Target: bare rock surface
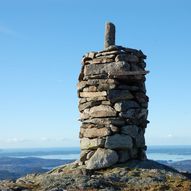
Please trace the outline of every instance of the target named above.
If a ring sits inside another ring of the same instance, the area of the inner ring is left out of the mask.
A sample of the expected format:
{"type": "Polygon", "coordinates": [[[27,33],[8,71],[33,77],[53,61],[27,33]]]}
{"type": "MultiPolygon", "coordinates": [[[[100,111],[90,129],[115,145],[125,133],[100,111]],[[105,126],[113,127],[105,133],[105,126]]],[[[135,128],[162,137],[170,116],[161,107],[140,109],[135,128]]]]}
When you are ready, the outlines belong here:
{"type": "Polygon", "coordinates": [[[186,177],[186,176],[171,168],[153,161],[148,160],[144,161],[136,161],[131,161],[121,164],[115,165],[109,168],[97,170],[89,170],[82,166],[78,166],[77,162],[62,166],[58,167],[47,173],[43,174],[34,174],[28,175],[19,179],[15,181],[4,181],[0,182],[0,190],[9,191],[67,191],[74,191],[78,190],[85,191],[107,191],[158,191],[191,191],[191,180],[186,177]]]}

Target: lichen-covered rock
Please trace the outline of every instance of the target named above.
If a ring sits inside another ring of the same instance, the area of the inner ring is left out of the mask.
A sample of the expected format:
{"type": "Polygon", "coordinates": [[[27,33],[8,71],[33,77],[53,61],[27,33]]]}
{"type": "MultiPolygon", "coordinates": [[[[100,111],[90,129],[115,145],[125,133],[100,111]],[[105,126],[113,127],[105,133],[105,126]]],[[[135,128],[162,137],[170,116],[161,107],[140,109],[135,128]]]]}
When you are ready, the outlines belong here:
{"type": "Polygon", "coordinates": [[[182,174],[175,170],[169,167],[150,160],[141,161],[139,160],[134,161],[129,161],[119,165],[115,165],[110,168],[98,170],[92,170],[86,169],[84,165],[79,166],[77,162],[58,167],[54,169],[47,173],[41,174],[33,174],[20,178],[15,181],[11,181],[9,180],[0,182],[0,190],[14,191],[19,190],[41,191],[76,190],[96,191],[105,190],[116,191],[114,190],[125,191],[131,190],[134,191],[138,190],[141,191],[163,191],[167,190],[176,191],[191,191],[191,180],[187,178],[191,174],[182,174]]]}
{"type": "Polygon", "coordinates": [[[106,96],[107,95],[106,91],[101,91],[103,92],[80,92],[80,97],[86,97],[88,98],[91,97],[89,98],[94,97],[99,97],[106,96]]]}
{"type": "Polygon", "coordinates": [[[85,128],[87,129],[81,128],[80,134],[81,132],[82,136],[83,137],[90,138],[94,138],[107,136],[110,135],[111,132],[110,131],[108,128],[104,128],[105,127],[101,128],[97,129],[99,128],[85,128]]]}
{"type": "Polygon", "coordinates": [[[85,168],[90,169],[99,169],[109,167],[113,165],[118,162],[118,157],[117,153],[113,150],[107,149],[98,148],[97,150],[87,163],[87,167],[85,168]]]}
{"type": "Polygon", "coordinates": [[[99,106],[95,106],[90,109],[89,114],[91,117],[109,117],[116,116],[116,111],[110,106],[105,105],[101,105],[99,106]]]}
{"type": "Polygon", "coordinates": [[[95,149],[99,147],[103,147],[105,142],[105,140],[100,138],[88,139],[90,138],[82,138],[80,141],[80,147],[82,150],[95,149]]]}
{"type": "Polygon", "coordinates": [[[108,76],[109,75],[116,75],[118,73],[123,74],[124,72],[124,75],[126,71],[129,71],[130,67],[130,66],[127,62],[123,62],[123,61],[121,62],[116,62],[104,64],[90,64],[85,66],[84,71],[84,75],[86,76],[90,76],[103,74],[108,76]]]}
{"type": "Polygon", "coordinates": [[[101,103],[101,101],[88,101],[90,102],[86,102],[82,104],[78,104],[80,105],[78,107],[80,112],[88,108],[102,104],[101,103]]]}

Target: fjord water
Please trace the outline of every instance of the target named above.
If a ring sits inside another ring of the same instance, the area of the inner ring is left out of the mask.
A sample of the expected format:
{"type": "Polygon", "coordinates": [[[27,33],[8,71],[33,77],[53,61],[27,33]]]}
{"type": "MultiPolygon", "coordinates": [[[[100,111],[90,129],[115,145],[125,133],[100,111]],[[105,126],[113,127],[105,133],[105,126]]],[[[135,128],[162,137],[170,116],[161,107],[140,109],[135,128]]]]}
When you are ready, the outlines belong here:
{"type": "MultiPolygon", "coordinates": [[[[0,157],[8,157],[21,158],[34,157],[46,159],[62,159],[67,160],[69,159],[74,160],[79,158],[80,150],[78,147],[73,147],[71,148],[38,148],[18,149],[1,149],[0,152],[0,157]]],[[[187,160],[191,160],[191,145],[186,145],[188,146],[148,146],[147,153],[148,158],[150,159],[157,160],[178,161],[187,160]]]]}

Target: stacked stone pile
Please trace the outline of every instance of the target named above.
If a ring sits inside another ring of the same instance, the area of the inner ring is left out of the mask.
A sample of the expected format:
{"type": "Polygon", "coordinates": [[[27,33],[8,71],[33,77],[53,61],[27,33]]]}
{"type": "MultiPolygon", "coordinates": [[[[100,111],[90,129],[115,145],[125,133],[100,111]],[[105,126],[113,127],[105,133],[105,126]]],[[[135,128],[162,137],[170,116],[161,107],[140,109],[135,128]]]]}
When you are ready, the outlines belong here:
{"type": "Polygon", "coordinates": [[[145,75],[149,72],[145,71],[146,64],[143,60],[147,58],[140,50],[132,49],[119,46],[111,45],[104,50],[99,52],[90,52],[85,55],[82,60],[82,69],[79,78],[78,89],[79,103],[80,119],[82,123],[80,130],[80,146],[81,148],[80,163],[85,164],[87,169],[98,169],[108,167],[118,163],[123,163],[130,159],[146,159],[145,150],[146,150],[144,134],[147,125],[148,105],[148,97],[146,96],[145,81],[145,75]]]}

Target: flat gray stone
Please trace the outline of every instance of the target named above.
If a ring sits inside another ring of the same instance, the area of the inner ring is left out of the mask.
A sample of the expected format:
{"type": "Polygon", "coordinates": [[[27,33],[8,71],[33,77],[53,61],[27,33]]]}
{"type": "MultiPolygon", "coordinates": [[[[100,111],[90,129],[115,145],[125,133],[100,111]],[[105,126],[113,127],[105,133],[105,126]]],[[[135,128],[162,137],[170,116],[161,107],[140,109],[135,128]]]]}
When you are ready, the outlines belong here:
{"type": "Polygon", "coordinates": [[[87,83],[88,85],[92,85],[107,84],[118,84],[118,82],[114,79],[88,79],[87,83]]]}
{"type": "Polygon", "coordinates": [[[133,146],[132,138],[130,136],[126,135],[114,134],[116,135],[109,136],[106,138],[105,147],[105,148],[112,149],[131,149],[133,146]]]}
{"type": "Polygon", "coordinates": [[[92,97],[100,97],[108,95],[107,94],[107,92],[106,91],[102,91],[100,92],[80,92],[80,97],[90,98],[89,97],[91,98],[92,97]]]}
{"type": "Polygon", "coordinates": [[[87,129],[81,128],[80,133],[81,131],[82,136],[88,138],[93,138],[102,137],[110,135],[111,132],[110,131],[108,128],[98,128],[100,129],[96,128],[85,128],[87,129]]]}
{"type": "Polygon", "coordinates": [[[87,81],[80,81],[77,85],[77,89],[80,90],[84,88],[87,84],[87,81]]]}
{"type": "Polygon", "coordinates": [[[116,111],[123,112],[128,111],[126,110],[140,108],[140,106],[136,101],[130,100],[126,100],[128,101],[125,100],[123,101],[122,101],[115,103],[114,107],[116,111]]]}
{"type": "Polygon", "coordinates": [[[125,76],[126,72],[130,70],[130,65],[128,63],[124,62],[112,62],[114,63],[98,64],[90,64],[85,66],[84,71],[84,75],[87,76],[98,75],[102,74],[110,76],[115,75],[118,73],[120,73],[121,76],[124,73],[125,76]]]}
{"type": "Polygon", "coordinates": [[[109,90],[108,97],[110,101],[114,103],[115,102],[116,102],[129,99],[133,99],[134,98],[132,94],[131,94],[129,90],[116,90],[112,89],[114,90],[109,90]]]}
{"type": "Polygon", "coordinates": [[[118,157],[117,153],[113,150],[107,149],[98,148],[97,150],[87,163],[87,164],[86,168],[89,169],[99,169],[109,167],[113,165],[118,162],[118,157]]]}
{"type": "Polygon", "coordinates": [[[80,139],[80,146],[81,150],[95,149],[99,147],[103,147],[105,142],[105,140],[100,138],[88,139],[90,138],[84,138],[80,139]]]}
{"type": "Polygon", "coordinates": [[[116,116],[116,112],[111,106],[105,105],[98,105],[100,106],[95,106],[90,109],[89,114],[91,117],[109,117],[116,116]]]}
{"type": "Polygon", "coordinates": [[[106,97],[102,96],[98,97],[89,97],[88,96],[87,101],[102,101],[106,100],[106,97]]]}
{"type": "Polygon", "coordinates": [[[124,134],[128,135],[134,138],[138,136],[138,134],[139,128],[135,125],[128,125],[121,127],[121,133],[124,134]]]}
{"type": "Polygon", "coordinates": [[[118,126],[122,126],[125,125],[125,121],[120,118],[116,117],[117,118],[96,118],[84,120],[83,121],[84,124],[93,124],[101,126],[108,126],[108,128],[110,124],[118,126]]]}
{"type": "Polygon", "coordinates": [[[80,112],[88,108],[95,106],[100,105],[101,101],[89,101],[91,102],[86,102],[82,104],[79,104],[78,108],[80,112]]]}

